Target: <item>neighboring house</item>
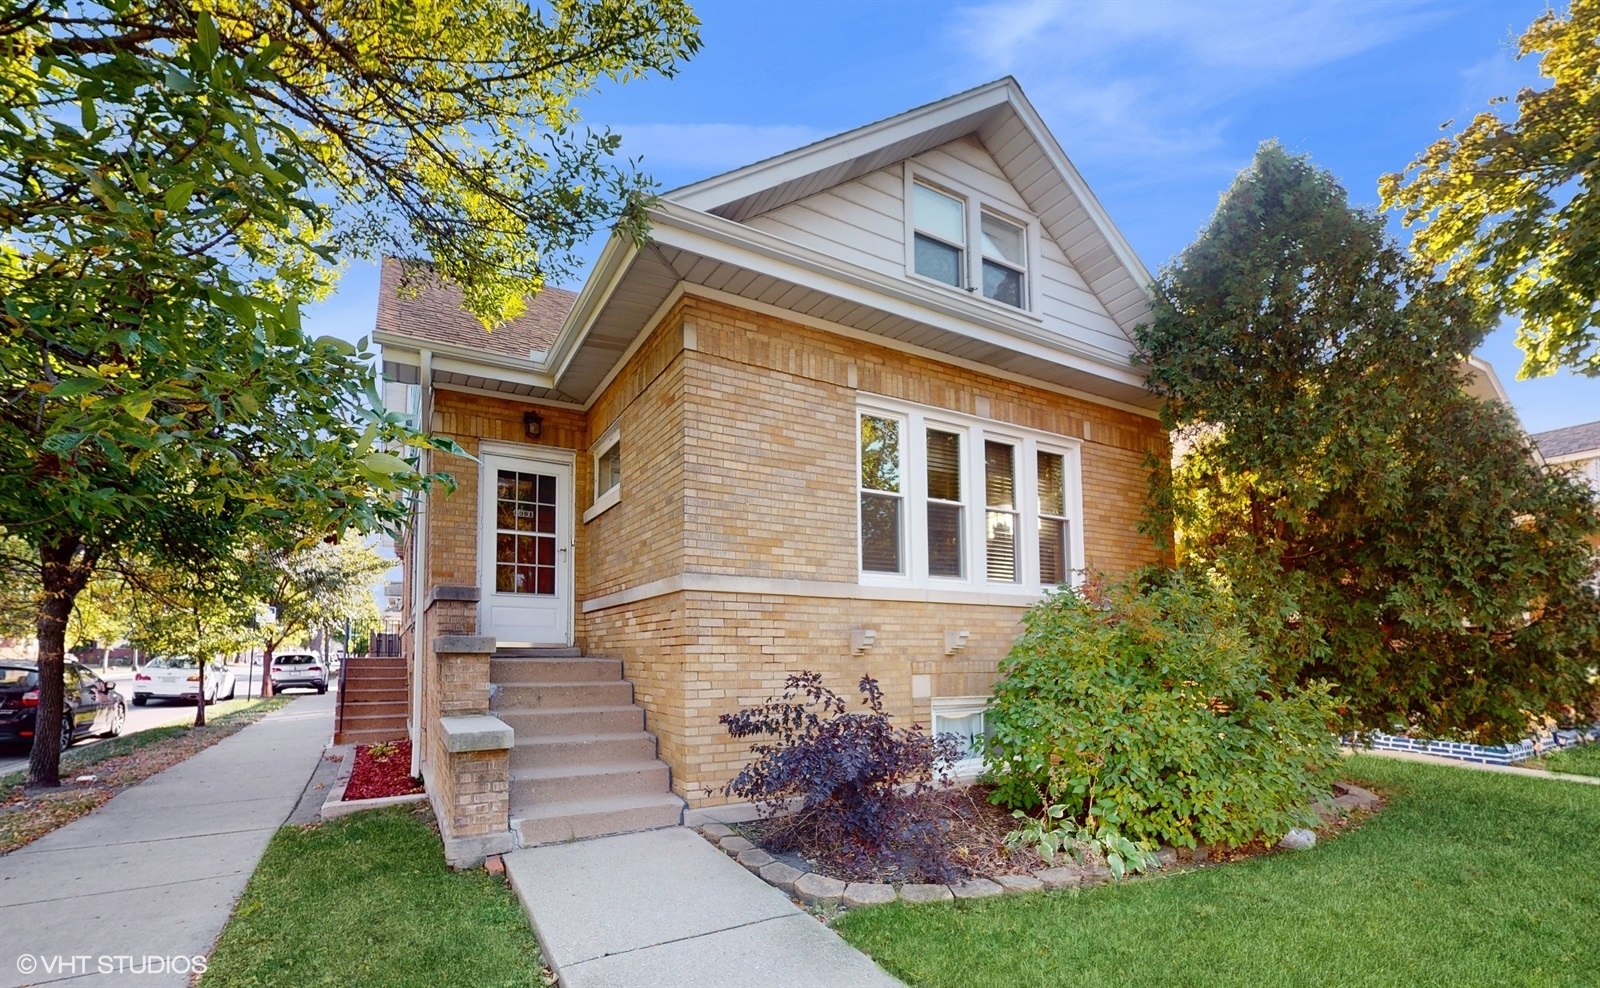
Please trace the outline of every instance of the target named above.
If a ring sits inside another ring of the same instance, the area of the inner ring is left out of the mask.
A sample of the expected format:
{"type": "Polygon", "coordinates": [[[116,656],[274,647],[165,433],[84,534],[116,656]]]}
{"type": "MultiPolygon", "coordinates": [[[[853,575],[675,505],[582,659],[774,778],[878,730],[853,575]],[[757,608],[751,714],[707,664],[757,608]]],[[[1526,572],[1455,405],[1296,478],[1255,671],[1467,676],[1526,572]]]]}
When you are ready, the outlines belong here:
{"type": "Polygon", "coordinates": [[[746,742],[730,740],[717,717],[779,691],[787,674],[813,668],[851,699],[863,673],[877,677],[898,722],[979,735],[985,699],[1028,605],[1091,570],[1117,574],[1160,558],[1140,526],[1150,463],[1170,455],[1129,339],[1147,310],[1148,274],[1019,89],[1009,78],[666,194],[651,211],[652,242],[641,248],[613,238],[578,295],[550,288],[532,299],[524,316],[488,334],[460,306],[460,295],[413,266],[415,296],[396,293],[407,266],[385,263],[376,329],[387,377],[433,432],[454,438],[475,460],[433,452],[424,469],[450,472],[460,486],[424,499],[402,546],[413,746],[454,862],[466,862],[511,846],[655,826],[743,813],[718,791],[749,758],[746,742]]]}
{"type": "Polygon", "coordinates": [[[1534,434],[1532,437],[1546,465],[1552,468],[1570,472],[1586,481],[1596,492],[1600,494],[1600,421],[1534,434]]]}

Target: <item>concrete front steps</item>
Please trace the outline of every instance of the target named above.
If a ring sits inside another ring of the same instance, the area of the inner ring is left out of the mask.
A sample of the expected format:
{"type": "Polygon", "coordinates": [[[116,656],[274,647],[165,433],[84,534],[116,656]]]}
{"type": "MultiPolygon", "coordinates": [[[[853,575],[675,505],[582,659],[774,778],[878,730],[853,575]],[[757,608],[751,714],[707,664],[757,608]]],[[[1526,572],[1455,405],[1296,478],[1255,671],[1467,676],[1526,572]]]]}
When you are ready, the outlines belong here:
{"type": "Polygon", "coordinates": [[[632,684],[623,679],[620,659],[583,656],[579,649],[501,649],[491,658],[491,711],[515,730],[516,740],[510,754],[510,823],[523,847],[673,826],[681,822],[684,802],[670,791],[670,768],[657,757],[657,739],[644,730],[644,711],[633,703],[632,684]]]}
{"type": "Polygon", "coordinates": [[[407,735],[406,721],[409,707],[405,660],[400,657],[353,656],[345,660],[343,684],[339,694],[335,736],[335,744],[365,744],[402,739],[407,735]]]}

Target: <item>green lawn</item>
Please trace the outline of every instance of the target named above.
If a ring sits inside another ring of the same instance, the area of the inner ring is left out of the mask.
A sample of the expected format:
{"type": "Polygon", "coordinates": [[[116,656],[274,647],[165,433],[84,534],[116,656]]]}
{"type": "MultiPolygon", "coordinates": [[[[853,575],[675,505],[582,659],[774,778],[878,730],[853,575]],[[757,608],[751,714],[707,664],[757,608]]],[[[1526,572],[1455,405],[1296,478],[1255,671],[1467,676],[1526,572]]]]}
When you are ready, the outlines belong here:
{"type": "Polygon", "coordinates": [[[1590,743],[1585,745],[1556,752],[1544,759],[1544,767],[1553,772],[1600,777],[1600,743],[1590,743]]]}
{"type": "Polygon", "coordinates": [[[309,828],[285,827],[275,835],[222,935],[200,985],[204,988],[301,988],[363,986],[390,988],[540,988],[543,984],[537,945],[518,901],[503,880],[478,871],[453,872],[444,865],[440,841],[424,809],[398,807],[354,814],[309,828]]]}
{"type": "Polygon", "coordinates": [[[893,905],[848,913],[836,924],[843,936],[912,986],[1279,986],[1592,986],[1600,983],[1600,788],[1354,755],[1346,763],[1348,775],[1388,796],[1389,807],[1358,829],[1317,848],[1114,887],[917,907],[893,905]]]}

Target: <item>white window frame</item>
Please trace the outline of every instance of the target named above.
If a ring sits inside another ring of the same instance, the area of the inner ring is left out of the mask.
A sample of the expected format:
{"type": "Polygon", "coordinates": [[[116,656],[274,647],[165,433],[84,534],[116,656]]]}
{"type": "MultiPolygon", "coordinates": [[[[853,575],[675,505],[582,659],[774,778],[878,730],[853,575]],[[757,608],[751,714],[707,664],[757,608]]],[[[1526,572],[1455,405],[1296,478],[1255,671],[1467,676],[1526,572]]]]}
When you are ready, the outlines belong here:
{"type": "MultiPolygon", "coordinates": [[[[981,696],[963,697],[941,697],[932,699],[929,734],[936,737],[940,733],[939,726],[940,719],[948,717],[962,717],[977,714],[984,716],[986,729],[989,698],[981,696]]],[[[972,755],[958,760],[944,768],[956,779],[971,779],[980,774],[984,767],[984,760],[981,755],[972,755]]]]}
{"type": "Polygon", "coordinates": [[[856,445],[858,578],[861,585],[1033,598],[1059,585],[1041,583],[1038,540],[1037,452],[1062,455],[1069,538],[1069,586],[1079,586],[1084,576],[1081,440],[865,393],[858,398],[853,439],[856,445]],[[860,567],[860,421],[863,415],[898,420],[901,430],[901,573],[894,574],[869,571],[860,567]],[[927,508],[928,500],[926,434],[930,428],[962,436],[962,485],[964,516],[962,577],[931,576],[928,571],[927,508]],[[1009,443],[1017,449],[1018,582],[989,582],[986,564],[986,505],[977,503],[983,499],[984,443],[989,440],[1009,443]]]}
{"type": "Polygon", "coordinates": [[[1037,321],[1041,320],[1035,274],[1040,266],[1040,231],[1037,219],[1006,203],[987,196],[978,190],[953,181],[915,162],[907,161],[904,170],[905,273],[909,279],[954,296],[968,298],[979,304],[1037,321]],[[963,284],[960,288],[917,273],[915,269],[915,238],[918,232],[915,220],[915,186],[920,184],[962,202],[965,206],[966,242],[963,246],[963,284]],[[984,212],[1022,228],[1025,241],[1025,265],[1023,269],[1022,307],[986,297],[982,291],[982,245],[981,220],[984,212]]]}
{"type": "Polygon", "coordinates": [[[583,513],[583,522],[588,523],[619,503],[622,495],[623,477],[619,477],[618,483],[605,491],[600,491],[600,464],[602,459],[611,448],[620,442],[620,423],[611,427],[597,442],[590,447],[591,468],[594,498],[592,506],[583,513]]]}

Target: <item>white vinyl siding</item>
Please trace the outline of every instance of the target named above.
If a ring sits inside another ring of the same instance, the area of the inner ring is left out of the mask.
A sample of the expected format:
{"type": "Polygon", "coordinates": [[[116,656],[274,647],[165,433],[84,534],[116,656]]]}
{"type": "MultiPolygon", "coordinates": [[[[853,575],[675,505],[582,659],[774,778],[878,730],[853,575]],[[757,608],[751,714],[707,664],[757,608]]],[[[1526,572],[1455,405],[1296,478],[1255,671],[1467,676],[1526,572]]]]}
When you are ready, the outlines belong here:
{"type": "MultiPolygon", "coordinates": [[[[745,220],[747,225],[879,274],[905,278],[911,262],[906,227],[907,207],[904,169],[908,165],[937,186],[973,190],[1002,209],[1008,218],[1023,219],[1035,215],[989,154],[975,140],[960,140],[808,197],[745,220]]],[[[1026,288],[1032,304],[1025,310],[1038,318],[1044,327],[1121,358],[1131,354],[1132,345],[1055,239],[1034,233],[1026,288]]],[[[1144,306],[1142,293],[1130,298],[1109,300],[1122,306],[1144,306]]],[[[1111,255],[1096,256],[1102,277],[1111,255]]],[[[1091,225],[1085,213],[1078,224],[1086,234],[1091,225]]]]}

